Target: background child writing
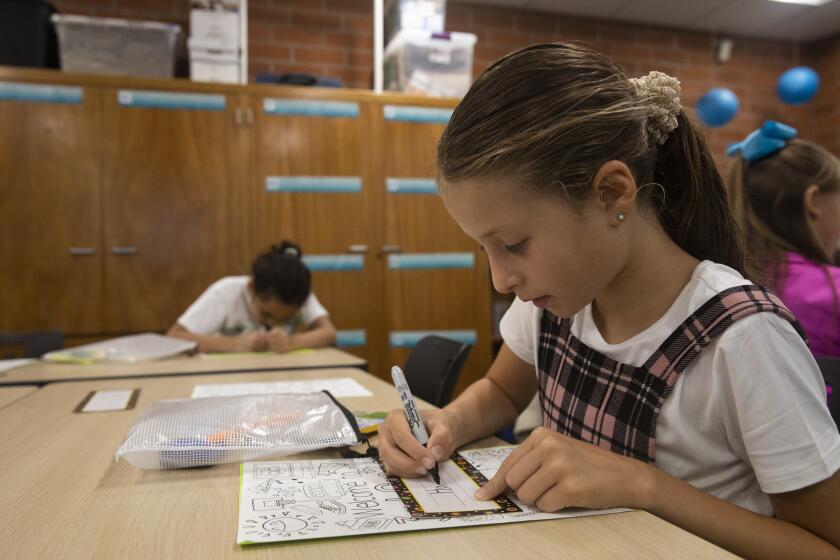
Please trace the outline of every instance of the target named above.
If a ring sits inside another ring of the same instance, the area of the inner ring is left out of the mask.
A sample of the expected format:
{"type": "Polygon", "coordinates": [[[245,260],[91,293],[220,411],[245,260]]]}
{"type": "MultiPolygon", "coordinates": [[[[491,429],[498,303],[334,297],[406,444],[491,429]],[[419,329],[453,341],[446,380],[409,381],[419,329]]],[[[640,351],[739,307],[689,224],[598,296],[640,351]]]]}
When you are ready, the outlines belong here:
{"type": "Polygon", "coordinates": [[[222,278],[209,287],[186,311],[168,331],[168,335],[196,341],[201,352],[235,352],[258,351],[286,352],[295,349],[328,346],[335,342],[336,332],[326,310],[311,291],[310,272],[301,259],[302,253],[298,246],[286,240],[257,257],[253,264],[250,276],[235,276],[222,278]]]}

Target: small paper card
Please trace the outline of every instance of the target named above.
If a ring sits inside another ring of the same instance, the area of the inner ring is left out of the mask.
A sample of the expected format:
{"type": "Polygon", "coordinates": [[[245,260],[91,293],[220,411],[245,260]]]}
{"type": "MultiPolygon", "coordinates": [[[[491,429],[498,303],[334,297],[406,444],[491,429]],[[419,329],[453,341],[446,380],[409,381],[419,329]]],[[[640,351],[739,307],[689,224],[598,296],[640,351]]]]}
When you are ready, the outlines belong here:
{"type": "Polygon", "coordinates": [[[114,390],[92,391],[82,400],[74,411],[78,413],[114,411],[125,410],[133,408],[139,395],[139,389],[127,389],[125,390],[114,390]]]}

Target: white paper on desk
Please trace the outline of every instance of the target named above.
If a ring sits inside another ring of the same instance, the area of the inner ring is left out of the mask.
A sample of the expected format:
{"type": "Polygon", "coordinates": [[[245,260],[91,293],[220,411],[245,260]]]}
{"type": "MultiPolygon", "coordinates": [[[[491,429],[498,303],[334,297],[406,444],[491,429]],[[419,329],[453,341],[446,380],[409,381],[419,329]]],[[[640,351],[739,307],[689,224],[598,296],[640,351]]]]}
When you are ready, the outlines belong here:
{"type": "Polygon", "coordinates": [[[132,388],[127,390],[112,390],[96,391],[81,410],[81,412],[91,412],[112,411],[125,410],[134,391],[132,388]]]}
{"type": "Polygon", "coordinates": [[[36,362],[36,359],[25,358],[23,359],[10,359],[0,360],[0,373],[4,373],[10,370],[26,366],[32,363],[36,362]]]}
{"type": "MultiPolygon", "coordinates": [[[[246,462],[241,465],[241,487],[237,544],[291,541],[379,533],[437,529],[575,517],[623,512],[628,509],[594,510],[565,510],[558,513],[542,513],[511,498],[523,511],[515,513],[496,513],[458,517],[422,518],[411,517],[375,459],[333,459],[298,461],[246,462]]],[[[497,447],[459,452],[489,479],[514,447],[497,447]]]]}
{"type": "Polygon", "coordinates": [[[353,378],[327,378],[319,379],[266,382],[215,384],[206,384],[194,386],[191,398],[227,396],[235,396],[253,394],[292,393],[309,393],[327,390],[335,397],[365,397],[374,395],[353,378]]]}

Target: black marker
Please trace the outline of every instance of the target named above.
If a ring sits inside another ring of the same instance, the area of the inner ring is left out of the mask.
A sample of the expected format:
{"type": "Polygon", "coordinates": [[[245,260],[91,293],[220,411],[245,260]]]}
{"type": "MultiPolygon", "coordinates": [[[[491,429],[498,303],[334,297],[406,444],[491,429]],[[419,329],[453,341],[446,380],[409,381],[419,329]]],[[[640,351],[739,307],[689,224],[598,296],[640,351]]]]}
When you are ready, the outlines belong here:
{"type": "MultiPolygon", "coordinates": [[[[406,418],[414,436],[422,446],[426,447],[429,437],[422,420],[413,397],[402,370],[397,366],[393,366],[391,371],[394,384],[399,394],[404,410],[406,418]]],[[[430,471],[432,477],[436,484],[440,484],[440,479],[438,466],[436,462],[434,466],[430,471]]]]}

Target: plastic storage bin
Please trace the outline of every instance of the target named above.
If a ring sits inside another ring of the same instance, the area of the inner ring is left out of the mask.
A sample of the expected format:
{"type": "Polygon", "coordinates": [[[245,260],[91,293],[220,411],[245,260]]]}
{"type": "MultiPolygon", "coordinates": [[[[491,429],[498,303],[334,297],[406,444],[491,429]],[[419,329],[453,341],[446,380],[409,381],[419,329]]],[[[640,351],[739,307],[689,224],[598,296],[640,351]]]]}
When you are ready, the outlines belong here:
{"type": "Polygon", "coordinates": [[[240,83],[240,57],[237,49],[221,49],[209,47],[205,44],[192,38],[189,40],[190,78],[194,81],[232,83],[240,83]]]}
{"type": "Polygon", "coordinates": [[[222,50],[238,50],[240,46],[240,29],[239,12],[233,11],[192,9],[190,13],[190,28],[191,38],[200,42],[207,48],[222,50]]]}
{"type": "Polygon", "coordinates": [[[400,30],[417,30],[438,33],[445,31],[446,0],[388,0],[385,6],[385,17],[384,28],[386,45],[400,30]]]}
{"type": "Polygon", "coordinates": [[[468,33],[433,33],[411,30],[403,30],[388,44],[384,56],[384,77],[385,89],[436,97],[461,97],[466,93],[472,82],[473,54],[476,36],[468,33]]]}
{"type": "Polygon", "coordinates": [[[51,16],[58,34],[62,70],[73,72],[107,74],[119,74],[152,77],[173,77],[175,68],[175,50],[181,26],[173,24],[105,18],[57,15],[51,16]]]}

